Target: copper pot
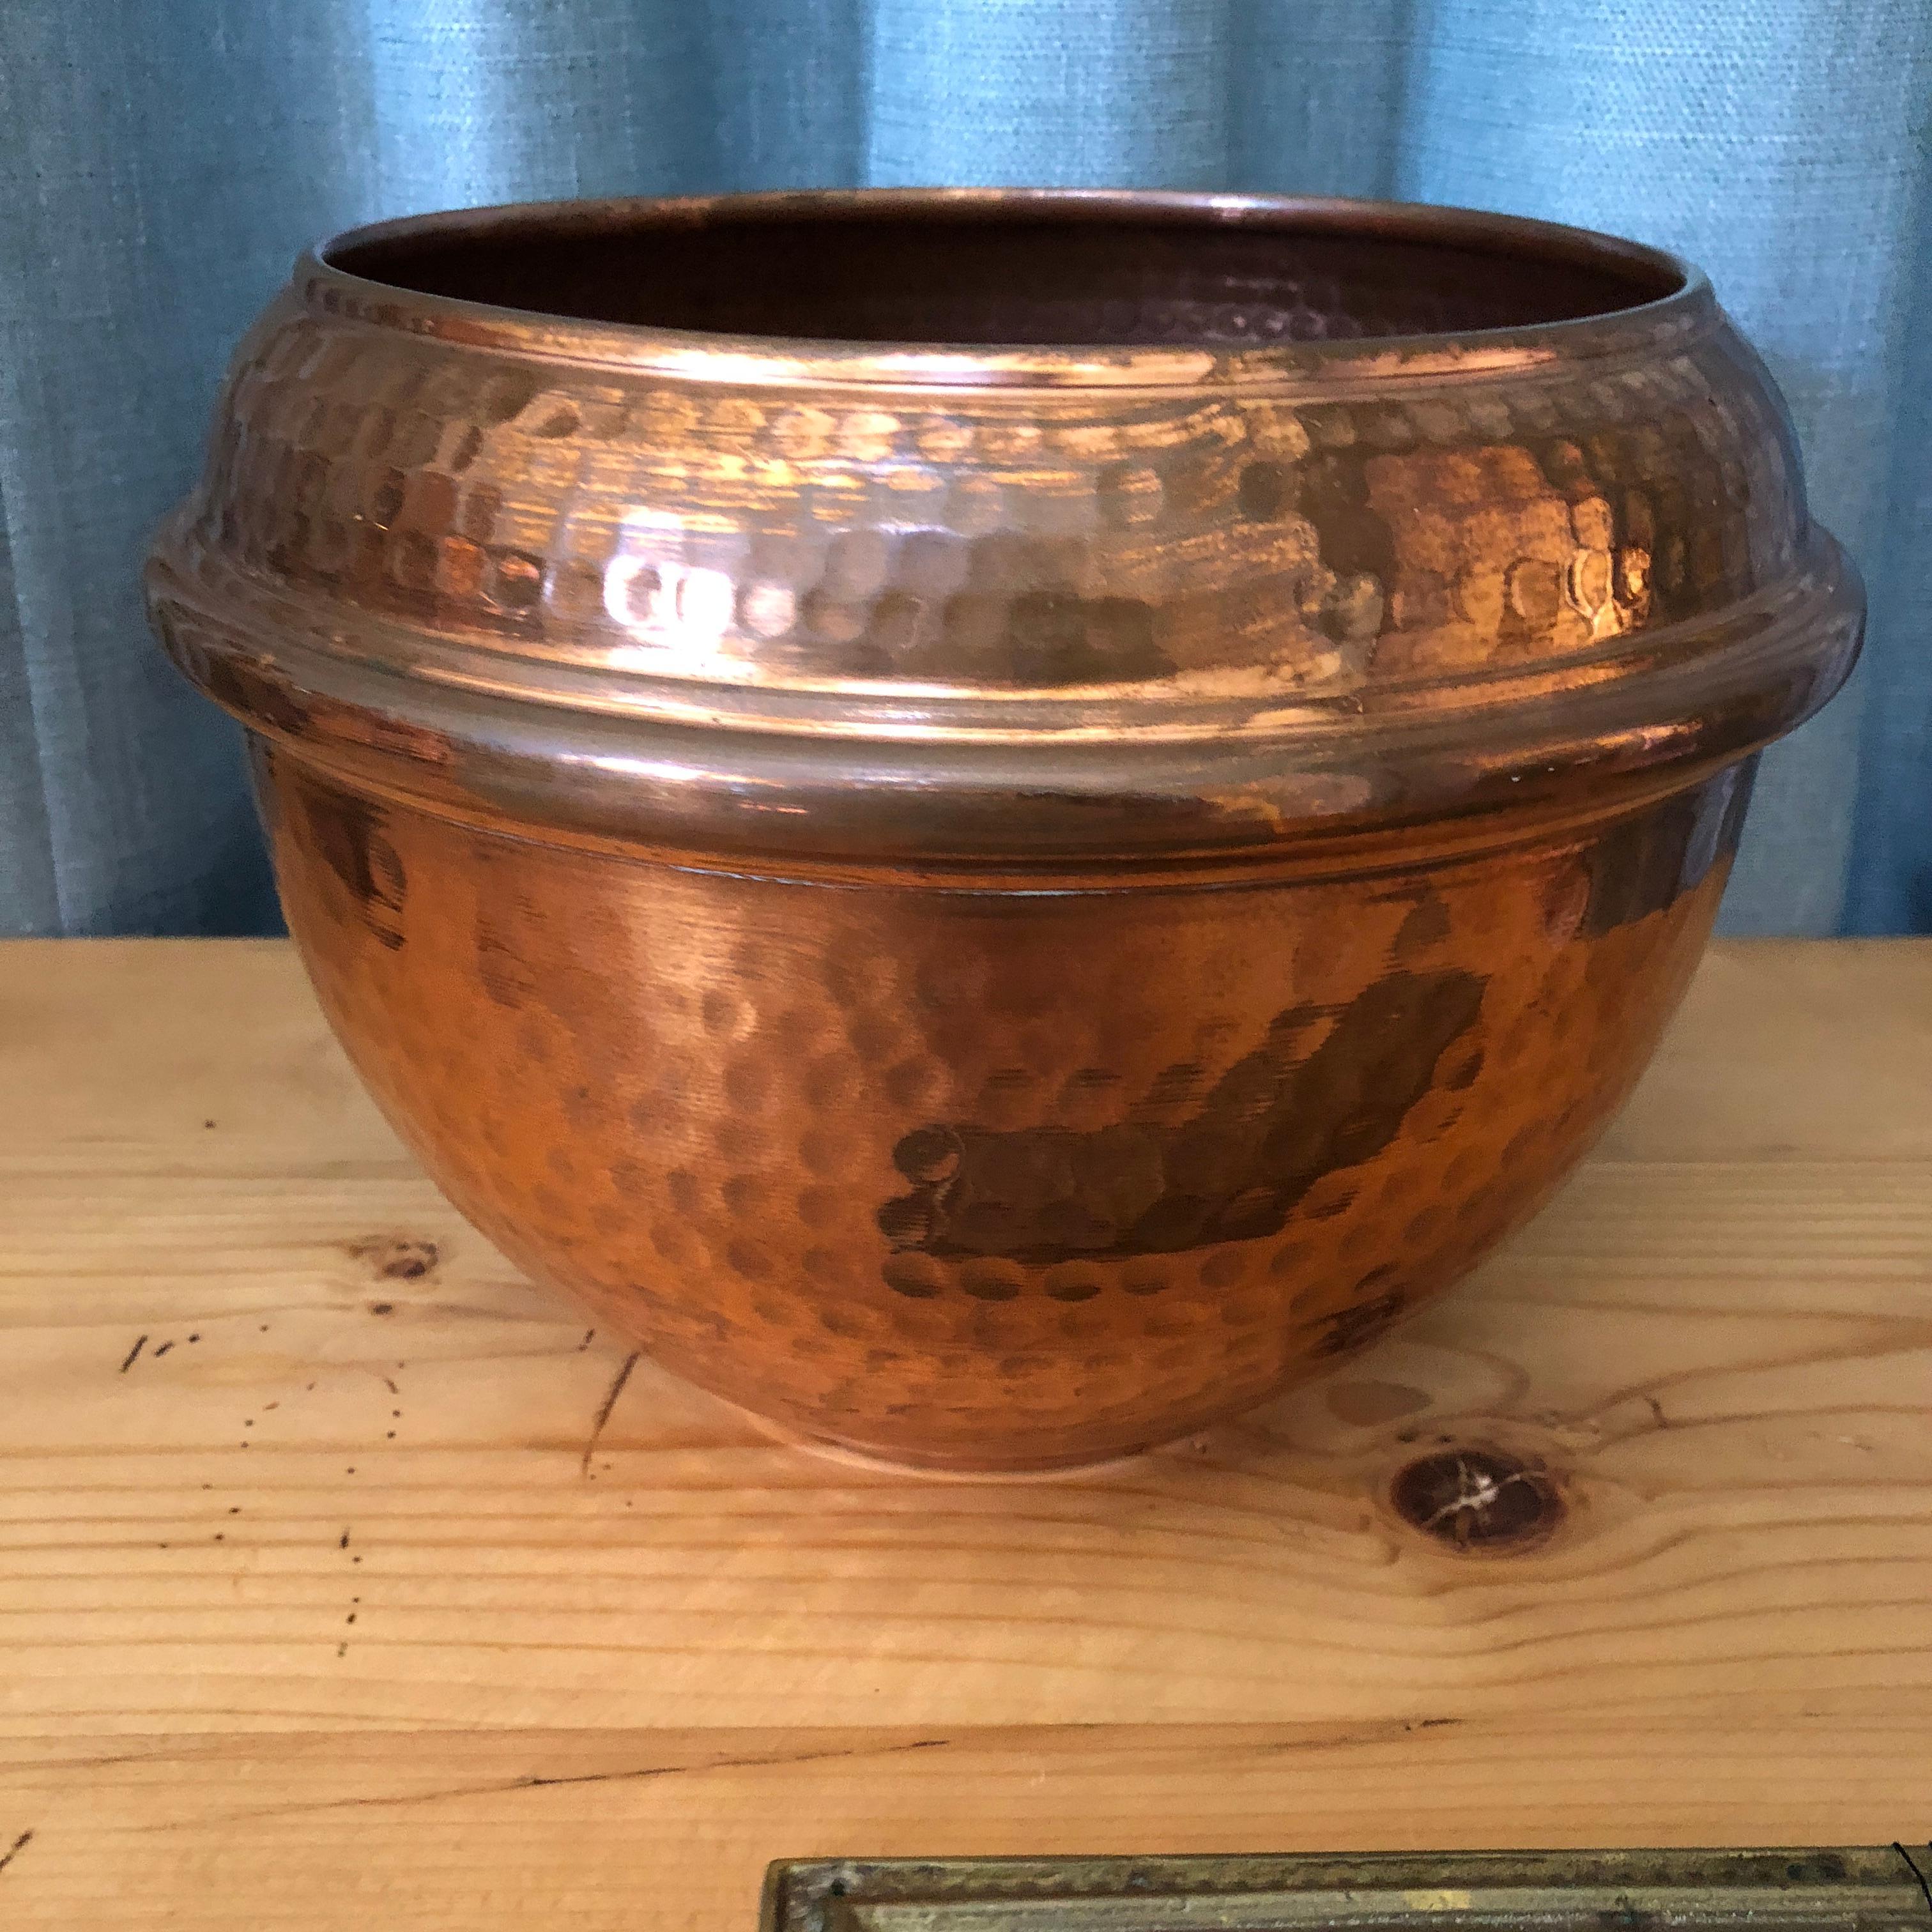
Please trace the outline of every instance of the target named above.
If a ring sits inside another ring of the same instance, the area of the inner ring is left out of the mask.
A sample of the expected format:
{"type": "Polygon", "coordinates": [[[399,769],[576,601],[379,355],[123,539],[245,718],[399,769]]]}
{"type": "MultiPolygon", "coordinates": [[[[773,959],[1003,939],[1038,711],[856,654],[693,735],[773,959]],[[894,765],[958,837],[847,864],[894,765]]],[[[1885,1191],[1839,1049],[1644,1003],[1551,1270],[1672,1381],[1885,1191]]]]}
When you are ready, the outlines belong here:
{"type": "Polygon", "coordinates": [[[149,575],[152,615],[177,664],[248,725],[288,917],[330,1020],[382,1106],[454,1202],[518,1262],[676,1370],[802,1436],[906,1460],[988,1469],[1073,1463],[1172,1438],[1258,1401],[1373,1337],[1535,1209],[1629,1090],[1703,946],[1739,832],[1756,753],[1832,694],[1856,652],[1861,594],[1836,544],[1808,519],[1791,428],[1770,380],[1692,268],[1624,242],[1444,209],[1226,196],[976,192],[822,194],[519,208],[432,217],[355,232],[309,256],[237,355],[202,484],[159,538],[149,575]]]}

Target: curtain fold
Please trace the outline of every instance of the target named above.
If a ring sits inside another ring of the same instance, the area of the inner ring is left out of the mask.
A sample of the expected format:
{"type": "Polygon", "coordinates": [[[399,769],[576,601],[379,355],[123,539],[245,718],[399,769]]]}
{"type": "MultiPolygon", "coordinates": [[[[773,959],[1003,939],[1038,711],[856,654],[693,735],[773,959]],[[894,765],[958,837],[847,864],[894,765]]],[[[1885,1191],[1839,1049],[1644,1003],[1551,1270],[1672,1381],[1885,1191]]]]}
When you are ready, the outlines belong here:
{"type": "Polygon", "coordinates": [[[1892,436],[1883,537],[1866,552],[1873,575],[1873,614],[1864,676],[1873,696],[1865,708],[1846,928],[1867,934],[1932,932],[1932,167],[1921,170],[1918,206],[1906,230],[1918,238],[1917,286],[1906,304],[1908,324],[1892,436]]]}
{"type": "Polygon", "coordinates": [[[367,204],[358,170],[370,133],[353,40],[328,7],[287,10],[271,24],[246,0],[202,0],[178,14],[128,4],[14,7],[0,29],[0,482],[9,578],[0,613],[0,930],[88,932],[254,927],[274,918],[273,898],[230,728],[182,687],[146,640],[135,575],[147,532],[185,488],[198,461],[208,408],[226,350],[288,265],[290,237],[357,215],[367,204]]]}
{"type": "Polygon", "coordinates": [[[350,223],[427,207],[530,197],[847,183],[1012,182],[1229,188],[1400,196],[1542,214],[1636,235],[1697,259],[1779,376],[1801,425],[1816,508],[1858,556],[1874,593],[1870,658],[1855,690],[1769,760],[1725,920],[1735,931],[1932,930],[1932,7],[1924,0],[1721,0],[1660,7],[1639,0],[15,0],[0,32],[0,932],[257,930],[274,914],[232,729],[172,677],[145,634],[135,577],[148,530],[188,484],[227,350],[306,242],[350,223]]]}
{"type": "Polygon", "coordinates": [[[1110,185],[1198,188],[1221,184],[1228,163],[1231,0],[874,0],[871,40],[868,178],[879,184],[1110,185]]]}
{"type": "MultiPolygon", "coordinates": [[[[1630,233],[1696,260],[1773,370],[1798,422],[1814,509],[1881,584],[1892,444],[1904,391],[1904,356],[1912,273],[1928,238],[1918,218],[1927,162],[1923,116],[1932,88],[1932,7],[1846,6],[1841,0],[1755,0],[1748,6],[1634,8],[1623,0],[1432,0],[1412,42],[1396,183],[1404,198],[1486,206],[1630,233]]],[[[1828,932],[1846,909],[1863,711],[1880,680],[1867,675],[1805,729],[1768,754],[1725,912],[1731,930],[1828,932]]]]}
{"type": "Polygon", "coordinates": [[[1232,76],[1233,112],[1230,184],[1259,191],[1338,194],[1383,200],[1395,196],[1398,137],[1408,70],[1408,48],[1418,0],[1256,0],[1238,10],[1232,76]]]}
{"type": "Polygon", "coordinates": [[[520,0],[431,0],[431,4],[371,7],[363,17],[374,114],[375,189],[386,212],[525,200],[694,190],[712,184],[718,173],[717,108],[704,10],[685,0],[571,0],[568,5],[520,4],[520,0]]]}

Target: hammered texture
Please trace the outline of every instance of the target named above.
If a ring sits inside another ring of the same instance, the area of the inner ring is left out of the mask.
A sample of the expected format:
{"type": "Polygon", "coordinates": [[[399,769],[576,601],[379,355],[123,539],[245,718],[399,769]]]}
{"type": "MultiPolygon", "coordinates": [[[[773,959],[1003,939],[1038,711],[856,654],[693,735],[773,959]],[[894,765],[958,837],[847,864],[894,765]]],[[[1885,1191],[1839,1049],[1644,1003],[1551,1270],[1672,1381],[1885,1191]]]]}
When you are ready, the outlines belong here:
{"type": "Polygon", "coordinates": [[[273,756],[262,771],[288,911],[327,1012],[392,1119],[456,1203],[534,1274],[569,1287],[672,1367],[804,1436],[902,1460],[1022,1468],[1086,1460],[1166,1439],[1263,1396],[1374,1337],[1533,1210],[1628,1090],[1702,946],[1741,820],[1748,775],[1738,770],[1589,838],[1444,868],[1413,880],[1052,898],[759,882],[568,853],[368,804],[273,756]]]}
{"type": "Polygon", "coordinates": [[[157,542],[150,608],[180,667],[248,724],[288,917],[332,1022],[384,1108],[454,1201],[512,1258],[669,1364],[799,1436],[904,1460],[990,1469],[1077,1463],[1186,1433],[1366,1345],[1536,1208],[1632,1084],[1697,958],[1735,849],[1756,752],[1828,698],[1856,652],[1856,580],[1807,515],[1790,428],[1774,388],[1693,271],[1627,244],[1450,211],[1193,196],[902,192],[473,212],[366,230],[308,260],[238,354],[201,487],[157,542]]]}
{"type": "Polygon", "coordinates": [[[247,571],[401,620],[496,640],[499,647],[664,676],[812,686],[852,680],[1032,688],[1173,684],[1259,670],[1270,688],[1330,696],[1443,671],[1560,659],[1630,632],[1718,611],[1788,572],[1803,525],[1791,447],[1721,334],[1673,354],[1486,394],[1298,403],[1256,397],[917,392],[806,398],[752,384],[692,386],[499,358],[482,370],[440,348],[286,303],[250,344],[232,378],[198,540],[247,571]]]}

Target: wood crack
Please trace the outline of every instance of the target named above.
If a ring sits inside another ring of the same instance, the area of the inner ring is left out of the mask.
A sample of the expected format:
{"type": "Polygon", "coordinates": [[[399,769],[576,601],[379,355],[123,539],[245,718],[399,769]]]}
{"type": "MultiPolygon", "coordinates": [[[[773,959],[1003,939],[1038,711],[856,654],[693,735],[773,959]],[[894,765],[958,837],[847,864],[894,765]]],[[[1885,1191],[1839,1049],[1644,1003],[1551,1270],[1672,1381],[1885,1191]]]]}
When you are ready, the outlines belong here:
{"type": "Polygon", "coordinates": [[[1320,1732],[1312,1736],[1297,1735],[1260,1742],[1255,1749],[1267,1756],[1302,1751],[1341,1750],[1391,1742],[1423,1731],[1458,1726],[1464,1720],[1449,1715],[1413,1719],[1391,1719],[1364,1726],[1320,1732]]]}
{"type": "Polygon", "coordinates": [[[196,1828],[340,1809],[400,1807],[572,1785],[638,1781],[749,1768],[790,1767],[824,1762],[889,1757],[947,1747],[954,1742],[950,1737],[921,1738],[895,1744],[838,1748],[628,1767],[606,1772],[554,1775],[530,1774],[510,1779],[422,1792],[351,1796],[307,1804],[279,1806],[140,1828],[148,1831],[170,1831],[187,1826],[196,1828]]]}
{"type": "Polygon", "coordinates": [[[902,1755],[946,1746],[951,1739],[933,1737],[890,1746],[847,1748],[703,1760],[683,1764],[638,1767],[616,1771],[553,1776],[529,1775],[501,1788],[508,1790],[655,1778],[668,1775],[747,1768],[784,1767],[823,1762],[902,1755]]]}
{"type": "Polygon", "coordinates": [[[641,1351],[633,1351],[622,1363],[594,1418],[590,1434],[581,1454],[580,1473],[589,1477],[592,1456],[607,1423],[640,1357],[641,1351]]]}

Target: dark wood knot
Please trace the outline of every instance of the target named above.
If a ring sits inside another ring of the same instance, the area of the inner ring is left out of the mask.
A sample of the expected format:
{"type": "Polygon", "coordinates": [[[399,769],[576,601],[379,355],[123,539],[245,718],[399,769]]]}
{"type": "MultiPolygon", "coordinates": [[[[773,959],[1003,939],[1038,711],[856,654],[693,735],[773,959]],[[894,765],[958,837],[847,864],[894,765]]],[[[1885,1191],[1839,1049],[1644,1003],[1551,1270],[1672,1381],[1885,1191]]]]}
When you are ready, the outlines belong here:
{"type": "Polygon", "coordinates": [[[1433,1453],[1407,1464],[1396,1476],[1390,1492],[1392,1506],[1404,1522],[1456,1550],[1514,1552],[1544,1541],[1560,1522],[1565,1509],[1556,1484],[1545,1471],[1507,1453],[1468,1447],[1433,1453]]]}

